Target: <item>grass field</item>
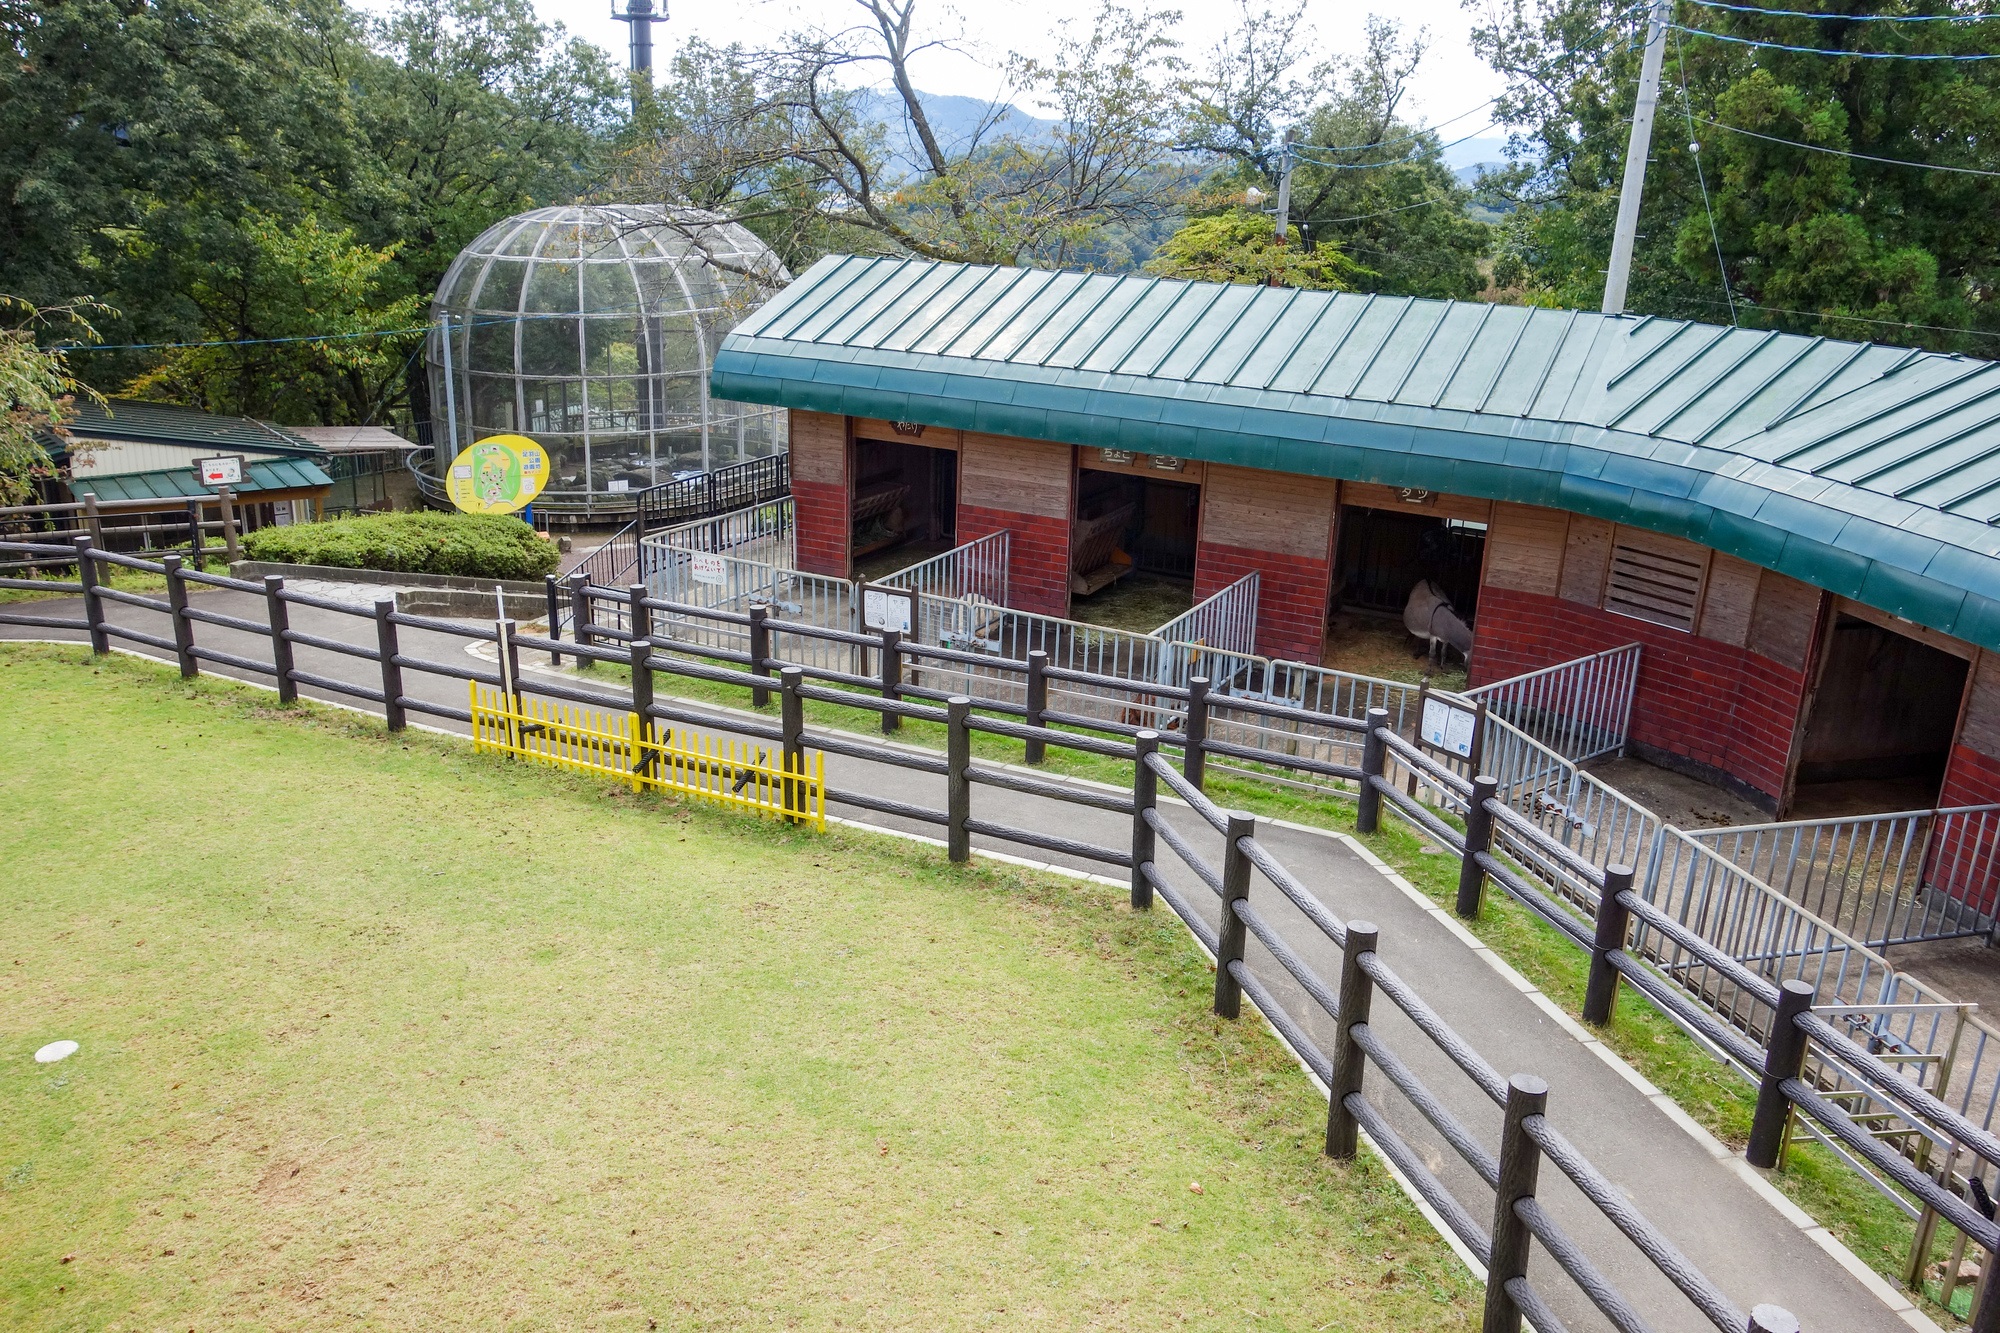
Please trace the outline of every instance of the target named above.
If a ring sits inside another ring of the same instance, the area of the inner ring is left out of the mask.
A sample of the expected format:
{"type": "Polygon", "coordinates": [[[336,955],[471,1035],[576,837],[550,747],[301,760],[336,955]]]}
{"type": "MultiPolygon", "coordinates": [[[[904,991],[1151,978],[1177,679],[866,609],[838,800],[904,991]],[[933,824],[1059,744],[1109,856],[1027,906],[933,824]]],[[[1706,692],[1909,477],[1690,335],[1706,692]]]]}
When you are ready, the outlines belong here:
{"type": "Polygon", "coordinates": [[[1372,1159],[1339,1167],[1318,1153],[1325,1105],[1262,1027],[1207,1016],[1210,973],[1169,914],[1134,915],[1111,888],[949,865],[931,850],[855,832],[808,834],[564,777],[326,710],[278,708],[268,695],[60,648],[0,647],[0,689],[12,705],[0,776],[12,798],[0,848],[0,1326],[45,1329],[377,1326],[612,1329],[1077,1327],[1464,1328],[1475,1310],[1473,1284],[1372,1159]],[[37,1066],[30,1052],[61,1037],[83,1044],[67,1062],[37,1066]]]}

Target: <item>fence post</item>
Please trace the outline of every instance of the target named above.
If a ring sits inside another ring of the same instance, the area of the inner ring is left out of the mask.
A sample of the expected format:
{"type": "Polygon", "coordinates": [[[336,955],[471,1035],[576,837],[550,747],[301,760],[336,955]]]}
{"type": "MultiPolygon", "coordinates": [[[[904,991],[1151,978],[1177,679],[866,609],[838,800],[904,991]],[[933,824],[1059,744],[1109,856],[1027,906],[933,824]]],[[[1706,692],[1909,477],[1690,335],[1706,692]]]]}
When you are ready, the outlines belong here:
{"type": "Polygon", "coordinates": [[[1132,869],[1130,884],[1130,903],[1135,910],[1149,910],[1152,904],[1153,890],[1145,870],[1156,858],[1156,835],[1146,815],[1156,807],[1158,778],[1148,761],[1159,751],[1160,733],[1151,729],[1140,731],[1135,738],[1135,765],[1133,786],[1132,869]]]}
{"type": "Polygon", "coordinates": [[[803,700],[798,690],[803,680],[803,667],[787,666],[780,670],[782,764],[787,775],[783,784],[784,804],[790,818],[797,823],[798,816],[790,812],[803,810],[805,804],[803,788],[792,777],[804,773],[803,700]]]}
{"type": "MultiPolygon", "coordinates": [[[[882,630],[879,653],[880,663],[881,697],[886,701],[899,701],[902,678],[902,664],[900,651],[901,633],[894,630],[882,630]]],[[[899,715],[885,711],[880,715],[880,729],[885,735],[899,730],[901,719],[899,715]]]]}
{"type": "Polygon", "coordinates": [[[1372,834],[1378,831],[1382,796],[1375,782],[1382,778],[1385,772],[1387,745],[1378,732],[1389,725],[1389,714],[1385,708],[1374,708],[1367,710],[1356,816],[1356,831],[1363,834],[1372,834]]]}
{"type": "MultiPolygon", "coordinates": [[[[94,492],[85,492],[82,498],[86,530],[93,546],[99,549],[106,549],[98,498],[94,492]]],[[[113,566],[107,561],[101,570],[102,582],[108,585],[111,581],[113,566]]]]}
{"type": "MultiPolygon", "coordinates": [[[[556,641],[560,640],[560,622],[561,602],[559,582],[555,574],[547,574],[545,579],[546,617],[548,626],[549,638],[556,641]]],[[[551,651],[551,665],[558,666],[562,665],[562,657],[560,653],[551,651]]]]}
{"type": "Polygon", "coordinates": [[[92,654],[103,655],[110,652],[109,634],[104,628],[105,618],[102,599],[96,595],[99,583],[97,564],[91,557],[93,539],[89,536],[80,536],[73,539],[78,555],[79,579],[83,587],[84,606],[92,654]]]}
{"type": "Polygon", "coordinates": [[[1218,1016],[1235,1020],[1240,1011],[1241,986],[1230,972],[1230,964],[1242,961],[1246,942],[1246,928],[1236,909],[1237,900],[1247,901],[1251,866],[1248,856],[1241,848],[1241,840],[1254,835],[1255,820],[1249,815],[1233,811],[1227,814],[1222,882],[1222,913],[1218,938],[1213,1010],[1218,1016]]]}
{"type": "Polygon", "coordinates": [[[1473,780],[1465,825],[1465,844],[1461,863],[1455,910],[1464,919],[1477,919],[1481,908],[1486,877],[1477,857],[1490,851],[1494,820],[1486,803],[1497,796],[1497,778],[1477,775],[1473,780]]]}
{"type": "Polygon", "coordinates": [[[1632,888],[1635,871],[1631,867],[1613,864],[1606,867],[1595,924],[1583,1014],[1584,1021],[1595,1026],[1608,1026],[1613,1020],[1620,975],[1611,962],[1611,954],[1625,948],[1631,916],[1630,909],[1619,901],[1620,895],[1632,888]]]}
{"type": "Polygon", "coordinates": [[[644,604],[646,588],[642,583],[627,587],[630,600],[629,626],[632,636],[628,646],[633,711],[637,720],[637,739],[642,751],[633,757],[633,773],[651,773],[657,768],[659,757],[654,750],[655,723],[649,712],[654,702],[654,675],[649,663],[651,651],[651,609],[644,604]]]}
{"type": "Polygon", "coordinates": [[[267,575],[263,578],[267,620],[271,633],[274,673],[276,677],[278,697],[281,703],[293,703],[297,697],[297,686],[292,674],[294,669],[292,644],[286,637],[289,632],[288,604],[283,599],[284,578],[277,575],[267,575]]]}
{"type": "MultiPolygon", "coordinates": [[[[1047,650],[1035,649],[1027,653],[1026,702],[1026,725],[1035,728],[1046,728],[1044,717],[1048,702],[1048,683],[1046,675],[1048,656],[1047,650]]],[[[1036,765],[1043,763],[1046,757],[1047,743],[1040,736],[1026,740],[1024,759],[1027,764],[1036,765]]]]}
{"type": "Polygon", "coordinates": [[[1482,771],[1486,742],[1486,725],[1490,703],[1485,696],[1481,696],[1476,702],[1473,733],[1468,756],[1468,770],[1475,775],[1482,771]]]}
{"type": "Polygon", "coordinates": [[[1346,1097],[1361,1093],[1367,1056],[1352,1035],[1353,1027],[1368,1025],[1374,985],[1360,963],[1363,955],[1376,951],[1380,932],[1372,922],[1356,920],[1347,923],[1338,993],[1337,1033],[1332,1054],[1333,1069],[1329,1084],[1329,1108],[1325,1153],[1337,1160],[1353,1160],[1358,1150],[1358,1123],[1345,1104],[1346,1097]]]}
{"type": "Polygon", "coordinates": [[[240,557],[239,539],[233,491],[230,486],[220,486],[217,493],[226,560],[233,565],[240,557]]]}
{"type": "MultiPolygon", "coordinates": [[[[1430,693],[1430,677],[1427,667],[1421,678],[1416,707],[1417,724],[1414,729],[1416,746],[1421,752],[1429,749],[1424,740],[1422,720],[1430,693]]],[[[1418,773],[1415,765],[1410,765],[1406,778],[1406,795],[1414,801],[1418,795],[1418,773]]],[[[1479,770],[1476,765],[1469,767],[1469,773],[1476,775],[1479,770]]]]}
{"type": "MultiPolygon", "coordinates": [[[[569,578],[573,639],[581,648],[594,646],[595,638],[590,629],[592,612],[587,573],[575,572],[569,578]]],[[[579,653],[577,660],[579,669],[590,670],[594,664],[594,658],[579,653]]]]}
{"type": "Polygon", "coordinates": [[[952,862],[961,863],[970,860],[969,833],[966,826],[970,811],[970,784],[968,773],[970,758],[970,732],[967,724],[972,701],[966,696],[952,696],[947,700],[948,728],[947,746],[948,782],[947,828],[948,857],[952,862]]]}
{"type": "Polygon", "coordinates": [[[204,540],[202,531],[201,504],[200,500],[190,499],[187,503],[188,519],[190,531],[192,567],[197,571],[203,570],[204,552],[204,540]]]}
{"type": "Polygon", "coordinates": [[[187,592],[181,557],[176,554],[165,554],[162,560],[165,572],[173,634],[180,674],[185,678],[192,678],[198,673],[198,664],[193,652],[193,623],[187,616],[187,592]]]}
{"type": "Polygon", "coordinates": [[[1792,1105],[1780,1086],[1786,1080],[1800,1075],[1809,1039],[1795,1020],[1811,1008],[1815,988],[1800,979],[1784,980],[1766,1046],[1766,1056],[1745,1157],[1751,1166],[1769,1169],[1777,1165],[1792,1105]]]}
{"type": "Polygon", "coordinates": [[[399,701],[403,694],[402,670],[395,660],[399,650],[397,626],[393,620],[396,604],[393,596],[377,598],[374,602],[374,616],[377,632],[377,645],[380,662],[382,688],[387,728],[393,732],[403,730],[407,722],[405,710],[399,701]]]}
{"type": "Polygon", "coordinates": [[[1782,1307],[1769,1304],[1761,1304],[1753,1307],[1749,1318],[1748,1333],[1801,1333],[1802,1326],[1798,1318],[1782,1307]]]}
{"type": "MultiPolygon", "coordinates": [[[[753,675],[768,678],[770,674],[768,659],[770,655],[770,638],[767,622],[770,608],[766,605],[753,605],[749,611],[749,642],[750,670],[753,675]]],[[[763,687],[752,687],[752,702],[755,707],[766,707],[770,701],[770,690],[763,687]]]]}
{"type": "Polygon", "coordinates": [[[1190,693],[1183,738],[1184,742],[1183,771],[1185,779],[1198,790],[1203,789],[1205,774],[1205,743],[1207,739],[1210,680],[1203,676],[1193,676],[1188,683],[1190,693]]]}
{"type": "Polygon", "coordinates": [[[1510,1281],[1526,1277],[1532,1234],[1516,1210],[1516,1203],[1535,1196],[1541,1155],[1539,1148],[1526,1131],[1525,1119],[1545,1113],[1548,1086],[1542,1079],[1529,1075],[1516,1075],[1509,1079],[1500,1146],[1498,1181],[1481,1333],[1520,1333],[1523,1314],[1506,1288],[1510,1281]]]}

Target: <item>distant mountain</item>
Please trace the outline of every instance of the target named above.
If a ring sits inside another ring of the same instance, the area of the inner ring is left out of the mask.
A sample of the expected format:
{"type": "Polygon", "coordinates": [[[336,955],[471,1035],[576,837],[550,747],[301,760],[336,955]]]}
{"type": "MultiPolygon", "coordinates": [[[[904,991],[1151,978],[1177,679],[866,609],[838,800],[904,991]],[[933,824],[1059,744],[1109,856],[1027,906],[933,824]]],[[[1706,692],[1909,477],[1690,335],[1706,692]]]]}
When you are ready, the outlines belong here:
{"type": "MultiPolygon", "coordinates": [[[[962,148],[998,110],[1001,120],[986,130],[986,142],[1005,135],[1033,141],[1055,130],[1059,122],[1033,115],[1011,105],[994,103],[968,96],[931,94],[920,90],[917,95],[928,121],[941,146],[948,151],[962,148]]],[[[884,127],[892,165],[900,171],[915,172],[923,155],[900,96],[893,91],[869,90],[859,94],[860,113],[884,127]]]]}

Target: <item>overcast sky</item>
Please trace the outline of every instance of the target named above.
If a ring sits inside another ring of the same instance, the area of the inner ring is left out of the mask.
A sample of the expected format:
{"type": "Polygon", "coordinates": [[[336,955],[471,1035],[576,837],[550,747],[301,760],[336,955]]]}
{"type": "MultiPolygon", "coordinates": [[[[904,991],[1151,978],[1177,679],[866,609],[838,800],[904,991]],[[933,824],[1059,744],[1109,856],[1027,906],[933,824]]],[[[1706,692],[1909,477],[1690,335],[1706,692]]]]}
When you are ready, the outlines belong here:
{"type": "MultiPolygon", "coordinates": [[[[1310,0],[1308,15],[1322,49],[1330,54],[1357,51],[1370,7],[1400,19],[1408,28],[1429,27],[1433,38],[1431,51],[1414,84],[1411,114],[1431,123],[1469,110],[1501,90],[1498,79],[1469,49],[1472,16],[1455,0],[1404,0],[1376,5],[1310,0]]],[[[923,91],[991,97],[1004,91],[1000,72],[1012,51],[1045,58],[1053,52],[1057,19],[1072,13],[1085,22],[1093,8],[1082,0],[1052,5],[1025,0],[975,0],[971,3],[927,5],[929,35],[962,38],[963,55],[941,50],[926,53],[914,72],[923,91]]],[[[673,49],[692,34],[716,44],[770,45],[786,32],[805,26],[847,27],[864,16],[853,0],[668,0],[669,21],[655,26],[656,68],[662,67],[673,49]]],[[[610,51],[625,64],[626,28],[609,17],[611,0],[534,0],[539,13],[610,51]]],[[[1189,55],[1198,58],[1241,19],[1236,0],[1190,0],[1182,6],[1181,36],[1189,55]]],[[[1447,128],[1447,140],[1479,132],[1487,122],[1480,115],[1447,128]]]]}

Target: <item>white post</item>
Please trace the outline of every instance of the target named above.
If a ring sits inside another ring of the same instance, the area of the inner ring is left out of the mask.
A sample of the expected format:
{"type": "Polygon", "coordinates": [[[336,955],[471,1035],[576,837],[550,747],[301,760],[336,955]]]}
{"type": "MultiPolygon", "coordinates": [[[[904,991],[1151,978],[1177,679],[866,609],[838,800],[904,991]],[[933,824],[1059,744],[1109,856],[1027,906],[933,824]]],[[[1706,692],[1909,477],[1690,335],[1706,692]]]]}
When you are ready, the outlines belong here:
{"type": "Polygon", "coordinates": [[[443,315],[443,362],[446,396],[448,439],[442,451],[437,447],[435,437],[435,422],[433,422],[434,458],[440,482],[448,481],[452,461],[457,455],[458,432],[455,399],[455,379],[451,343],[452,338],[450,314],[443,315]]]}
{"type": "Polygon", "coordinates": [[[1286,243],[1288,232],[1288,218],[1292,179],[1295,160],[1292,145],[1292,132],[1288,131],[1281,157],[1281,169],[1275,213],[1275,239],[1280,246],[1286,243]]]}
{"type": "Polygon", "coordinates": [[[1631,129],[1602,307],[1606,315],[1622,314],[1624,309],[1654,118],[1658,100],[1666,27],[1671,14],[1671,0],[1656,0],[1651,13],[1631,129]]]}

